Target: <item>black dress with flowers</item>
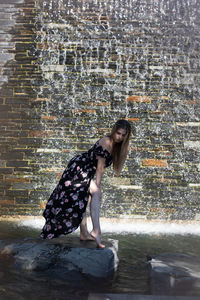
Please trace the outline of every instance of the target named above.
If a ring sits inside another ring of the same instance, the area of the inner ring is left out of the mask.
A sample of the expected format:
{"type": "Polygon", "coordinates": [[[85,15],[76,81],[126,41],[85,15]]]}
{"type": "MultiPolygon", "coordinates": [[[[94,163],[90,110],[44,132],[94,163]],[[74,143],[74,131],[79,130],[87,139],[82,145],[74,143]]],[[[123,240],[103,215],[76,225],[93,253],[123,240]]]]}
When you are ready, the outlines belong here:
{"type": "Polygon", "coordinates": [[[105,157],[105,167],[112,165],[112,158],[110,153],[99,144],[98,140],[90,150],[78,155],[71,159],[60,180],[50,197],[42,216],[46,219],[46,222],[41,233],[40,237],[44,239],[50,239],[73,232],[78,228],[81,222],[88,203],[89,193],[89,187],[91,179],[93,178],[96,172],[97,164],[98,160],[97,156],[105,157]]]}

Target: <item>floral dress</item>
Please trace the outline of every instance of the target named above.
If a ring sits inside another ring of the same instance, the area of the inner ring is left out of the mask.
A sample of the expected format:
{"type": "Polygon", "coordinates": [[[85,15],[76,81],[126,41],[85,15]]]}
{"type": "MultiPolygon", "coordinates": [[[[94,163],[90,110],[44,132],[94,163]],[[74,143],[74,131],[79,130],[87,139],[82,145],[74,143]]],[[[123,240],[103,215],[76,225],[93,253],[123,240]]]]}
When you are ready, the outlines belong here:
{"type": "Polygon", "coordinates": [[[110,153],[99,144],[98,140],[90,150],[78,155],[71,159],[60,180],[50,197],[42,216],[47,220],[42,230],[40,237],[43,239],[50,239],[73,232],[78,228],[81,222],[88,203],[90,180],[95,176],[98,160],[97,155],[105,158],[105,167],[112,165],[112,158],[110,153]]]}

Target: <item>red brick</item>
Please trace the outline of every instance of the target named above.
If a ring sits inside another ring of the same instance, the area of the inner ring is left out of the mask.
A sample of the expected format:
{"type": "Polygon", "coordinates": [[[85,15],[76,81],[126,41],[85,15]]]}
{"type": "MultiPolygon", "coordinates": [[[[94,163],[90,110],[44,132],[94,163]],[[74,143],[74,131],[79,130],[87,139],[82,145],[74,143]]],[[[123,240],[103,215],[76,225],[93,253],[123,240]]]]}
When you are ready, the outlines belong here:
{"type": "Polygon", "coordinates": [[[96,105],[98,106],[110,106],[110,103],[108,102],[101,102],[96,105]]]}
{"type": "Polygon", "coordinates": [[[29,136],[32,137],[47,137],[52,135],[53,133],[53,131],[43,131],[37,130],[33,130],[29,132],[29,136]]]}
{"type": "Polygon", "coordinates": [[[99,103],[93,102],[87,102],[86,105],[89,106],[110,106],[110,103],[108,102],[97,102],[99,103]]]}
{"type": "Polygon", "coordinates": [[[5,178],[4,182],[19,183],[30,183],[30,179],[24,178],[5,178]]]}
{"type": "Polygon", "coordinates": [[[127,97],[126,102],[134,102],[139,103],[143,102],[146,103],[150,103],[151,101],[149,97],[145,96],[140,96],[135,95],[131,96],[128,96],[128,99],[127,97]]]}
{"type": "Polygon", "coordinates": [[[15,200],[5,200],[0,202],[0,207],[2,207],[4,205],[11,205],[15,204],[15,200]]]}
{"type": "Polygon", "coordinates": [[[157,167],[167,167],[168,165],[167,166],[167,162],[166,160],[152,159],[146,159],[142,161],[142,166],[157,167]]]}
{"type": "Polygon", "coordinates": [[[45,120],[55,120],[57,118],[54,116],[46,116],[48,115],[44,116],[46,115],[42,116],[42,119],[45,120]]]}
{"type": "Polygon", "coordinates": [[[126,118],[126,120],[132,122],[132,121],[135,122],[139,121],[139,118],[126,118]]]}

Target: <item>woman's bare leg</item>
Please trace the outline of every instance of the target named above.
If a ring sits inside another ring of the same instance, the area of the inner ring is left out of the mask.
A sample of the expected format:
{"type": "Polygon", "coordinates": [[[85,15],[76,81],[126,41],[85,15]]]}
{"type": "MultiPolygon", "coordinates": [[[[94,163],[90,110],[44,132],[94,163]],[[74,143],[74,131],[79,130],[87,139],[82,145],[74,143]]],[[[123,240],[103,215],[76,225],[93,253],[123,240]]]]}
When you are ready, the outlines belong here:
{"type": "Polygon", "coordinates": [[[84,241],[89,240],[94,240],[94,237],[92,236],[91,235],[88,231],[87,226],[87,220],[86,213],[84,213],[83,216],[82,223],[81,221],[80,228],[80,240],[84,241]]]}
{"type": "Polygon", "coordinates": [[[90,191],[92,195],[92,198],[90,204],[90,211],[93,227],[91,234],[95,239],[98,247],[101,248],[105,248],[105,244],[104,246],[101,242],[101,233],[99,217],[100,215],[100,207],[101,193],[99,189],[96,185],[94,181],[92,181],[90,187],[90,191]]]}

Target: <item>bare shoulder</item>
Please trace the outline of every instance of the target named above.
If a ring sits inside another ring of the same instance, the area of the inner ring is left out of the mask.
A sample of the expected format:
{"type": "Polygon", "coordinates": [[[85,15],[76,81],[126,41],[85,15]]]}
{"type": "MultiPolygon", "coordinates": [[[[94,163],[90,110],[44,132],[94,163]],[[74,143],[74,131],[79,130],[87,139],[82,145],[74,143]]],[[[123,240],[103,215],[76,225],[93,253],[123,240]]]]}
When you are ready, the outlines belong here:
{"type": "Polygon", "coordinates": [[[99,141],[99,143],[102,147],[110,152],[111,150],[111,141],[109,137],[105,136],[106,137],[102,137],[99,141]]]}

